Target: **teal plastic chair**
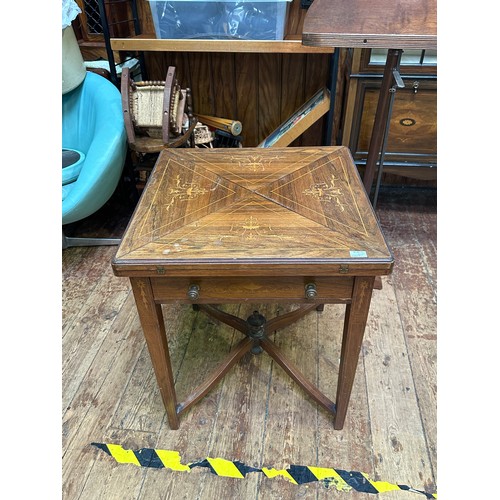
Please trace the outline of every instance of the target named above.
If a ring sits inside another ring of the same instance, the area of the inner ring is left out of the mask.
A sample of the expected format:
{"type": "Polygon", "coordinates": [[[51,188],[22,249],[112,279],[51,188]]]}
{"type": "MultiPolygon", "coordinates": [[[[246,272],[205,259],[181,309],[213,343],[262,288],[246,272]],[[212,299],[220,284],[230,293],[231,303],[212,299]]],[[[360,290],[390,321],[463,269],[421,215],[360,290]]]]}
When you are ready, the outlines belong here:
{"type": "MultiPolygon", "coordinates": [[[[79,221],[93,214],[107,202],[115,191],[123,171],[127,150],[127,141],[122,109],[120,92],[108,79],[88,71],[83,81],[77,88],[62,96],[62,137],[63,159],[62,190],[62,225],[79,221]]],[[[118,244],[120,239],[94,238],[73,238],[65,237],[63,229],[63,247],[118,244]]]]}

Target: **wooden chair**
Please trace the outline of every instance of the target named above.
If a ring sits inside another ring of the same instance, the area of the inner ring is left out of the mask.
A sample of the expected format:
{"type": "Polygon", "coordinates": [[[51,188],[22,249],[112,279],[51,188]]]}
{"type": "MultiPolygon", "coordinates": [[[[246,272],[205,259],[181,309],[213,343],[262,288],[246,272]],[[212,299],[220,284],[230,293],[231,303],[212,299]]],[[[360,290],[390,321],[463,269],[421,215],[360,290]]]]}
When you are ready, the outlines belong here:
{"type": "Polygon", "coordinates": [[[123,113],[128,142],[131,150],[141,154],[158,153],[165,148],[176,148],[182,146],[189,146],[194,147],[194,140],[190,140],[197,122],[192,111],[192,100],[190,88],[182,89],[176,80],[176,68],[171,65],[168,69],[165,81],[147,81],[135,82],[131,79],[129,68],[123,68],[121,80],[121,92],[123,113]],[[188,119],[188,126],[183,128],[183,117],[186,112],[188,119]]]}

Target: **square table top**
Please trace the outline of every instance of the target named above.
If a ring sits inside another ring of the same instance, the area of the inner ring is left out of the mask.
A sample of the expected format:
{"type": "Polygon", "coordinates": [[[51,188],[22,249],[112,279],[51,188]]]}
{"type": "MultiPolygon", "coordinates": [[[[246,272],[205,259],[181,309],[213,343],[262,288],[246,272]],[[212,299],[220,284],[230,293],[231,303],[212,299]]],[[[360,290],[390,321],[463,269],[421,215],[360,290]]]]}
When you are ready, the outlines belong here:
{"type": "Polygon", "coordinates": [[[339,273],[339,264],[347,264],[352,275],[382,275],[391,273],[393,260],[348,149],[342,146],[301,148],[169,149],[162,151],[123,237],[113,262],[114,273],[119,276],[196,275],[230,276],[254,275],[330,275],[339,273]]]}

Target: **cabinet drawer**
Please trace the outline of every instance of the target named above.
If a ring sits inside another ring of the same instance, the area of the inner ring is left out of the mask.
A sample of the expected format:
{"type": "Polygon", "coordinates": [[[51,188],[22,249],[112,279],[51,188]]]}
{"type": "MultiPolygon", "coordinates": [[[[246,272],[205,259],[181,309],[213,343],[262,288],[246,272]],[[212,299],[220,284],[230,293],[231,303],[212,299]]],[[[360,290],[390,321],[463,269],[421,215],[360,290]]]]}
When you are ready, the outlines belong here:
{"type": "Polygon", "coordinates": [[[172,302],[195,303],[238,303],[247,301],[270,302],[286,302],[297,303],[301,302],[322,303],[346,303],[352,298],[353,277],[323,277],[294,277],[232,278],[150,278],[155,299],[159,303],[172,302]],[[314,285],[316,294],[311,298],[306,298],[306,287],[309,283],[314,285]],[[193,285],[198,288],[193,290],[197,298],[189,298],[188,292],[193,285]]]}

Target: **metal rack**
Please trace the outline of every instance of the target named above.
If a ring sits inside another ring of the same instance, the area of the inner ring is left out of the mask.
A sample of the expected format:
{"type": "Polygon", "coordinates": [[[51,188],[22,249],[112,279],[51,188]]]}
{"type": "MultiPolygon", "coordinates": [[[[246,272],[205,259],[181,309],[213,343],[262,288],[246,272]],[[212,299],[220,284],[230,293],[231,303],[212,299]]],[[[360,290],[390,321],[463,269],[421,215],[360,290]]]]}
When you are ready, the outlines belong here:
{"type": "MultiPolygon", "coordinates": [[[[138,14],[136,0],[115,0],[114,2],[110,0],[98,0],[99,9],[101,20],[106,49],[110,66],[110,71],[112,80],[115,85],[118,85],[118,80],[114,55],[111,46],[110,41],[113,27],[122,24],[132,22],[134,31],[131,35],[134,36],[139,35],[141,31],[138,14]],[[132,14],[132,18],[113,22],[109,22],[105,7],[105,3],[111,5],[114,3],[122,3],[124,2],[130,4],[132,14]]],[[[137,53],[137,57],[141,70],[142,79],[147,79],[147,75],[145,73],[144,57],[142,53],[137,53]]]]}
{"type": "Polygon", "coordinates": [[[117,63],[111,44],[111,38],[118,36],[136,36],[141,34],[141,29],[136,0],[79,0],[79,4],[82,10],[81,20],[89,42],[98,43],[102,48],[102,43],[104,43],[111,81],[118,87],[119,81],[117,67],[133,59],[138,61],[142,78],[147,78],[143,53],[136,51],[120,51],[120,59],[117,63]]]}

